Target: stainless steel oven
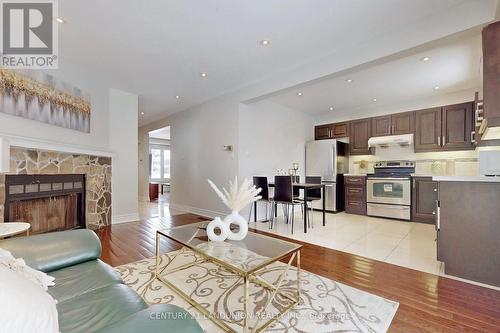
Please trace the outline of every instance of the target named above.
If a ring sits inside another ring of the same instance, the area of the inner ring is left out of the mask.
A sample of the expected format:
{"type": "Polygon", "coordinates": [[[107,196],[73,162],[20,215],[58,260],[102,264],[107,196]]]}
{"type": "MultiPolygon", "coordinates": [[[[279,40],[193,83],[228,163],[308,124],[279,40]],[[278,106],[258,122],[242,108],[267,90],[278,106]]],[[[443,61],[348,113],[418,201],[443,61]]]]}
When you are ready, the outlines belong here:
{"type": "Polygon", "coordinates": [[[411,205],[411,180],[408,178],[381,178],[371,177],[367,179],[367,202],[398,205],[411,205]]]}
{"type": "Polygon", "coordinates": [[[375,174],[371,175],[367,178],[367,214],[371,216],[376,216],[393,218],[407,220],[411,220],[411,181],[410,174],[415,171],[413,162],[403,161],[392,161],[390,162],[379,162],[375,164],[375,174]]]}

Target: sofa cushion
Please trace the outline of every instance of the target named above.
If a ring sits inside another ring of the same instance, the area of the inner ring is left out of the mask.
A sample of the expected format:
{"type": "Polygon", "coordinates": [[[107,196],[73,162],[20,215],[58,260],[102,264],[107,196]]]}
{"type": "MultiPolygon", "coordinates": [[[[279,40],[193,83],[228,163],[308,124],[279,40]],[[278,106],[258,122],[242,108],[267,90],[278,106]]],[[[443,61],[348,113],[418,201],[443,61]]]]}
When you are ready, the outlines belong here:
{"type": "Polygon", "coordinates": [[[124,284],[113,284],[108,286],[93,290],[79,296],[58,303],[57,307],[59,318],[59,326],[61,333],[71,332],[72,333],[81,333],[93,332],[112,324],[146,308],[147,304],[142,300],[140,296],[124,284]]]}
{"type": "Polygon", "coordinates": [[[60,302],[79,296],[90,291],[117,283],[122,283],[117,273],[108,265],[99,260],[94,260],[67,267],[62,269],[50,272],[51,276],[55,278],[55,286],[48,289],[48,291],[54,298],[60,302]]]}
{"type": "Polygon", "coordinates": [[[188,312],[177,306],[169,304],[156,304],[119,321],[96,332],[97,333],[135,333],[139,332],[146,333],[203,333],[204,331],[188,312]]]}

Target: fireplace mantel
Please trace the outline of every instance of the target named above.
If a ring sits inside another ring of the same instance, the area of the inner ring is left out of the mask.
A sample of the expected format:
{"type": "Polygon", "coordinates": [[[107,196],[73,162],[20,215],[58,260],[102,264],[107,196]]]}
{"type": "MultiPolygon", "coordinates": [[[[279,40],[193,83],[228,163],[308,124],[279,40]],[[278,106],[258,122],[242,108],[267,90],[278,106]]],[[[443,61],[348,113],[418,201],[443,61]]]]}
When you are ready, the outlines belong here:
{"type": "Polygon", "coordinates": [[[17,147],[27,149],[32,149],[46,151],[59,152],[73,154],[78,154],[102,157],[109,157],[113,158],[117,155],[112,152],[81,145],[77,145],[54,141],[34,138],[23,136],[19,136],[7,134],[0,132],[0,137],[6,138],[12,147],[17,147]]]}

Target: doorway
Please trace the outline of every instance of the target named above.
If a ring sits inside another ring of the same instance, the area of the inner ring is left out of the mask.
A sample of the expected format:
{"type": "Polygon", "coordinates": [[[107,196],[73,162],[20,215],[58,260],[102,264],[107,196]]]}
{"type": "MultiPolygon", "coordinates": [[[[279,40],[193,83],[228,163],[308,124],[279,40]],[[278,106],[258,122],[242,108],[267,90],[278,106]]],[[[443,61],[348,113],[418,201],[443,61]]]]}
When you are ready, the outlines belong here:
{"type": "Polygon", "coordinates": [[[162,128],[148,132],[149,159],[148,172],[149,194],[149,201],[142,207],[141,214],[144,218],[155,217],[166,217],[171,215],[169,207],[170,202],[171,170],[170,166],[171,150],[171,142],[170,125],[162,128]]]}

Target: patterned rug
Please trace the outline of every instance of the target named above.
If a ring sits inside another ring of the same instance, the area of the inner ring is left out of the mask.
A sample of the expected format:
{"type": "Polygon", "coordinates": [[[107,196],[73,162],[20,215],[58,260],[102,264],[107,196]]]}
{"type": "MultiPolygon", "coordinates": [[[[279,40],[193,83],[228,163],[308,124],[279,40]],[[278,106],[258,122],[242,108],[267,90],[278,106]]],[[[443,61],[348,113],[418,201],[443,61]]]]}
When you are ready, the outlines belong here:
{"type": "MultiPolygon", "coordinates": [[[[301,274],[301,302],[282,317],[279,321],[268,328],[266,332],[312,332],[316,333],[331,332],[386,332],[398,308],[398,303],[348,286],[303,270],[301,274]]],[[[189,295],[204,307],[221,318],[232,328],[238,332],[242,331],[243,288],[242,280],[236,275],[213,264],[204,262],[168,275],[168,280],[189,295]]],[[[155,258],[149,258],[115,268],[125,283],[137,292],[148,304],[161,303],[171,303],[186,309],[195,317],[206,332],[224,332],[222,330],[160,281],[155,278],[155,258]]],[[[249,307],[254,316],[250,315],[250,326],[254,325],[258,319],[257,313],[260,317],[267,318],[289,304],[288,298],[277,295],[268,308],[263,311],[271,295],[270,291],[254,284],[250,284],[249,296],[250,298],[249,307]]],[[[199,261],[200,258],[187,248],[165,254],[161,258],[161,267],[169,265],[168,269],[199,261]]],[[[282,263],[276,263],[261,271],[260,277],[277,286],[279,276],[287,266],[282,263]]],[[[280,290],[293,297],[297,293],[296,280],[297,274],[295,268],[291,267],[280,290]]],[[[266,320],[261,319],[259,326],[266,320]]]]}

